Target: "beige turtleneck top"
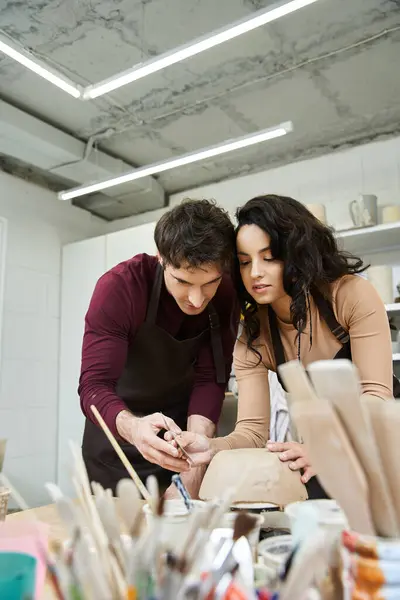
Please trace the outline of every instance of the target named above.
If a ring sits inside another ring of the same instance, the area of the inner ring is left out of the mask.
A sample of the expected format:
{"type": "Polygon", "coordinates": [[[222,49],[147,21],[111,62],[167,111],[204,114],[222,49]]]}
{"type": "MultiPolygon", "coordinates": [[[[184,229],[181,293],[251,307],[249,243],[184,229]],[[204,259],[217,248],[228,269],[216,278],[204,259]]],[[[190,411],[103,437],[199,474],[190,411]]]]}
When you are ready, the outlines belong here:
{"type": "MultiPolygon", "coordinates": [[[[370,282],[358,276],[348,275],[336,281],[331,288],[333,309],[337,320],[349,334],[353,362],[359,370],[363,394],[371,394],[383,398],[392,398],[392,381],[393,373],[391,340],[389,324],[385,307],[377,292],[370,282]]],[[[237,422],[234,432],[225,437],[215,438],[212,442],[213,447],[218,450],[249,447],[263,447],[268,439],[270,415],[270,406],[268,370],[276,371],[276,367],[272,344],[270,337],[266,307],[259,307],[261,334],[256,343],[263,360],[258,364],[258,357],[247,347],[245,337],[241,337],[236,343],[234,353],[234,365],[239,391],[237,422]]],[[[309,323],[302,338],[300,357],[304,367],[317,360],[332,359],[342,347],[321,318],[315,306],[311,304],[312,332],[312,348],[309,343],[309,323]]],[[[277,319],[285,355],[287,361],[297,359],[296,331],[293,326],[277,319]]]]}

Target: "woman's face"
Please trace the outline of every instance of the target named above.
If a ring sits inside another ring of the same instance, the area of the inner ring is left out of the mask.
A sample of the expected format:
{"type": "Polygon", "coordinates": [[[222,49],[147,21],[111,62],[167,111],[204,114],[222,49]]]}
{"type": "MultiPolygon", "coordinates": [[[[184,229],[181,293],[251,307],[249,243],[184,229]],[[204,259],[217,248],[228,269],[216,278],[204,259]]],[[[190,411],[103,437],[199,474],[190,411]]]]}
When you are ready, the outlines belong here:
{"type": "Polygon", "coordinates": [[[254,299],[259,304],[272,304],[287,296],[283,286],[283,262],[278,260],[273,259],[270,249],[270,236],[256,225],[244,225],[240,229],[237,235],[236,246],[242,280],[247,291],[254,299]]]}

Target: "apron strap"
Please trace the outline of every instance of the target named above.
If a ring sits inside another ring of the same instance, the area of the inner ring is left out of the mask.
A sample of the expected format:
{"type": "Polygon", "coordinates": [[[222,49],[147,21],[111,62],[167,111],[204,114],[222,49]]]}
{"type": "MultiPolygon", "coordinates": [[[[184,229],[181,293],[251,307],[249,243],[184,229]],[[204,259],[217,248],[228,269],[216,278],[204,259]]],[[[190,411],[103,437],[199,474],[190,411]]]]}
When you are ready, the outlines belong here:
{"type": "Polygon", "coordinates": [[[159,262],[156,267],[156,271],[147,312],[145,321],[146,323],[155,324],[157,314],[162,283],[163,277],[163,268],[159,262]]]}
{"type": "Polygon", "coordinates": [[[210,335],[213,354],[214,364],[216,370],[217,382],[219,384],[226,384],[226,373],[224,356],[223,351],[220,327],[220,319],[211,301],[208,306],[210,329],[210,335]]]}
{"type": "MultiPolygon", "coordinates": [[[[217,383],[222,384],[226,383],[225,363],[220,328],[220,322],[219,317],[212,303],[209,303],[208,308],[210,328],[210,334],[215,370],[216,368],[217,383]]],[[[163,276],[163,267],[158,263],[156,268],[156,272],[146,315],[146,323],[155,324],[161,291],[163,276]]]]}
{"type": "Polygon", "coordinates": [[[343,345],[347,344],[350,340],[349,334],[338,322],[334,314],[333,309],[331,305],[322,295],[319,291],[315,290],[313,293],[313,298],[316,305],[321,316],[328,326],[330,330],[339,342],[343,345]]]}
{"type": "MultiPolygon", "coordinates": [[[[277,323],[276,315],[270,305],[268,305],[268,315],[269,325],[271,337],[275,359],[276,367],[277,367],[286,362],[283,346],[277,323]]],[[[280,377],[279,373],[277,368],[276,372],[278,380],[281,385],[285,391],[287,391],[280,377]]]]}

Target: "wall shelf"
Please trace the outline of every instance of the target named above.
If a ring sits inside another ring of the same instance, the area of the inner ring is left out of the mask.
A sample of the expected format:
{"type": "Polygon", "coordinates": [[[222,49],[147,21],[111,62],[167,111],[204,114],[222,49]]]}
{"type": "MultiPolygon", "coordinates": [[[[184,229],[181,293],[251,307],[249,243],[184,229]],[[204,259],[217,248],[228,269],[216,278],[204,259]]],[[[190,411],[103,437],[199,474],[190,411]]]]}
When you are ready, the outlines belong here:
{"type": "Polygon", "coordinates": [[[398,303],[386,304],[385,307],[387,312],[390,313],[400,313],[400,302],[398,303]]]}
{"type": "Polygon", "coordinates": [[[400,221],[398,222],[390,223],[367,227],[336,232],[336,236],[339,240],[343,240],[344,249],[357,255],[364,254],[372,254],[376,252],[384,251],[394,247],[400,247],[400,221]]]}

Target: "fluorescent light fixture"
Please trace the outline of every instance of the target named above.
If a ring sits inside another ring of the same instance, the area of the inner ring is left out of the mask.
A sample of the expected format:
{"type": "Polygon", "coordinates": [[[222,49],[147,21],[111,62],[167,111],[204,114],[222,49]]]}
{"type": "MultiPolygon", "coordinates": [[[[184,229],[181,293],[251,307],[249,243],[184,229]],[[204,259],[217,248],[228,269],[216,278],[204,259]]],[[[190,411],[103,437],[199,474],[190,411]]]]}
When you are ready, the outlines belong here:
{"type": "Polygon", "coordinates": [[[53,69],[34,57],[31,53],[16,44],[0,40],[0,51],[6,55],[51,83],[61,89],[75,98],[80,98],[82,94],[82,88],[53,69]]]}
{"type": "Polygon", "coordinates": [[[291,121],[282,123],[277,126],[231,140],[196,151],[188,153],[174,159],[169,159],[155,163],[149,166],[142,167],[128,172],[119,176],[90,184],[76,187],[69,190],[61,191],[58,195],[59,200],[68,200],[97,192],[142,178],[164,172],[179,167],[197,162],[213,157],[264,142],[285,135],[293,130],[293,125],[291,121]]]}
{"type": "Polygon", "coordinates": [[[61,89],[75,98],[90,100],[98,97],[194,56],[264,25],[285,16],[314,3],[319,0],[282,0],[268,8],[255,12],[251,16],[235,22],[186,44],[173,49],[144,63],[140,63],[127,70],[84,88],[66,77],[37,58],[33,54],[16,43],[0,39],[0,51],[35,73],[61,89]]]}
{"type": "Polygon", "coordinates": [[[318,0],[294,0],[290,1],[284,0],[268,8],[258,11],[251,16],[224,27],[177,48],[171,50],[142,64],[138,64],[127,70],[95,84],[86,87],[83,93],[83,99],[93,99],[175,64],[187,59],[246,33],[316,2],[318,0]]]}

